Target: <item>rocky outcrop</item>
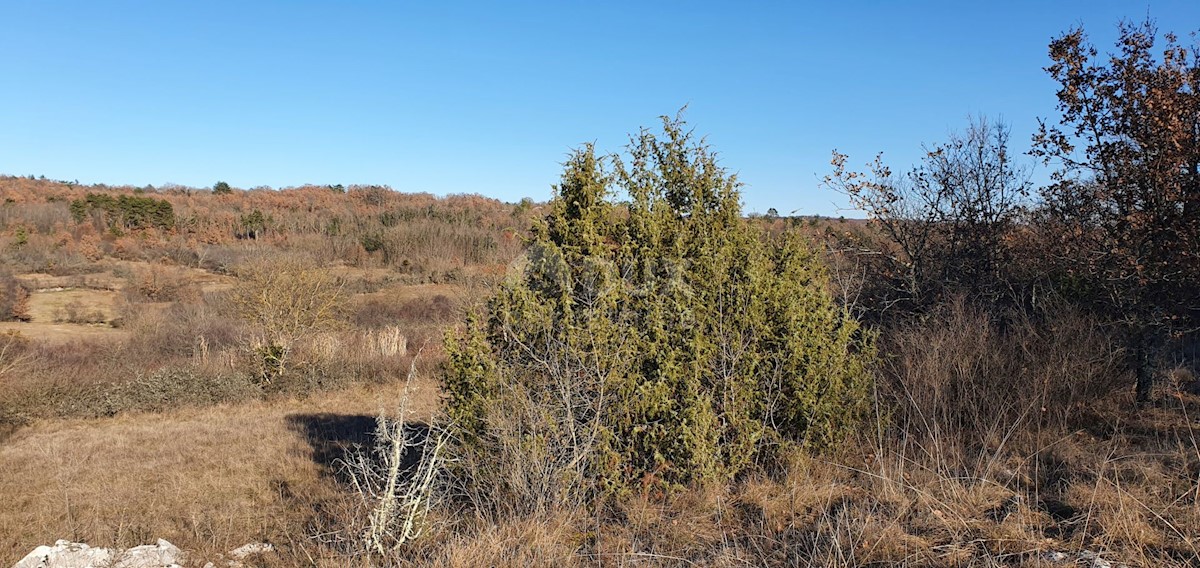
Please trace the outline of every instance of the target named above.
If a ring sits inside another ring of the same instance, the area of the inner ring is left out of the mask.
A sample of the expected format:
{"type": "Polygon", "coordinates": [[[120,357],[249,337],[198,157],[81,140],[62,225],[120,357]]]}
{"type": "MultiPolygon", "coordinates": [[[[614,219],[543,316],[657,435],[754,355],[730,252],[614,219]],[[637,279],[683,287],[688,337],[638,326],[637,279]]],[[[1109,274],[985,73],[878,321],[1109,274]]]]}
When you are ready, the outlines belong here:
{"type": "Polygon", "coordinates": [[[144,545],[122,550],[90,547],[86,544],[59,540],[52,546],[39,546],[12,568],[180,568],[185,556],[181,550],[165,540],[159,539],[156,545],[144,545]]]}

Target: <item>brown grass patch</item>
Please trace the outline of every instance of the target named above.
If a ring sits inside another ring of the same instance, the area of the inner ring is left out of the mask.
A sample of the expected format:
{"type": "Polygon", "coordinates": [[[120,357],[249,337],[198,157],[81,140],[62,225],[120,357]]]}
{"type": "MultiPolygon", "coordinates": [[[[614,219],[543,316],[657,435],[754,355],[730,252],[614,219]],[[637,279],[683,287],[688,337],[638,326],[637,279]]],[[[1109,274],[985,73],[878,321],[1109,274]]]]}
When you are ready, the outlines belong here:
{"type": "Polygon", "coordinates": [[[42,289],[33,292],[30,296],[29,303],[30,322],[37,323],[105,323],[112,321],[115,315],[114,305],[117,293],[111,291],[91,289],[42,289]]]}
{"type": "MultiPolygon", "coordinates": [[[[367,423],[391,401],[399,400],[402,384],[357,387],[300,400],[283,400],[178,410],[169,414],[134,414],[105,419],[41,422],[23,429],[0,445],[0,498],[7,506],[0,508],[0,564],[10,565],[36,546],[64,538],[101,545],[132,546],[164,538],[194,553],[197,559],[216,559],[216,555],[250,541],[263,540],[277,544],[294,565],[306,564],[307,553],[319,554],[319,547],[310,539],[314,530],[327,525],[346,505],[324,462],[330,457],[319,453],[339,440],[313,440],[313,432],[301,426],[317,416],[360,417],[367,423]]],[[[427,418],[436,406],[436,384],[418,383],[411,398],[415,415],[427,418]]]]}
{"type": "Polygon", "coordinates": [[[80,288],[100,290],[119,290],[124,284],[123,279],[108,271],[97,271],[97,272],[69,275],[57,275],[42,273],[29,273],[17,275],[16,278],[32,290],[60,288],[80,288]]]}
{"type": "Polygon", "coordinates": [[[120,341],[129,337],[129,331],[104,326],[81,325],[64,323],[0,322],[0,332],[9,331],[16,331],[31,340],[53,344],[60,344],[77,340],[105,340],[120,341]]]}

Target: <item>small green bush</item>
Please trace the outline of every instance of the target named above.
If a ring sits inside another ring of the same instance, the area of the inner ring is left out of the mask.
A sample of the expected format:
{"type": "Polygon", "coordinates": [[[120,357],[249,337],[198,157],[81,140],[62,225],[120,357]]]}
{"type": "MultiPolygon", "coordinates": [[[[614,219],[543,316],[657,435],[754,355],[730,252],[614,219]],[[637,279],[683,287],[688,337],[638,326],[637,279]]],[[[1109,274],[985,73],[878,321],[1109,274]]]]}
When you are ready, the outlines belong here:
{"type": "Polygon", "coordinates": [[[790,449],[828,447],[858,425],[869,407],[874,341],[830,296],[826,272],[817,254],[794,232],[773,238],[742,219],[737,179],[727,174],[704,144],[694,142],[680,120],[664,120],[664,140],[644,130],[630,149],[628,164],[614,156],[610,167],[588,145],[569,160],[547,217],[535,225],[523,265],[497,288],[485,311],[469,317],[464,329],[448,338],[447,411],[460,440],[457,460],[474,495],[496,506],[541,509],[641,488],[668,490],[692,484],[727,481],[758,466],[772,467],[790,449]],[[628,206],[614,205],[614,189],[628,194],[628,206]]]}

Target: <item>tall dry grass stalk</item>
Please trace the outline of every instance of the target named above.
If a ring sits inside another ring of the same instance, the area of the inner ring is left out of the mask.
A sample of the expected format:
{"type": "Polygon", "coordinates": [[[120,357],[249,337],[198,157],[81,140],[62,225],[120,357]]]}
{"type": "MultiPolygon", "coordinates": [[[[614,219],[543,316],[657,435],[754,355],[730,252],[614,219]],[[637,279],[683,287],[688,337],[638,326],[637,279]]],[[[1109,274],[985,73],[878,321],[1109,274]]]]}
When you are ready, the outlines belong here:
{"type": "Polygon", "coordinates": [[[382,329],[370,331],[366,332],[370,342],[380,356],[388,358],[401,357],[407,355],[407,340],[399,328],[395,326],[388,326],[382,329]]]}
{"type": "Polygon", "coordinates": [[[28,351],[28,341],[17,331],[7,331],[0,334],[0,379],[21,371],[31,358],[31,354],[28,351]]]}

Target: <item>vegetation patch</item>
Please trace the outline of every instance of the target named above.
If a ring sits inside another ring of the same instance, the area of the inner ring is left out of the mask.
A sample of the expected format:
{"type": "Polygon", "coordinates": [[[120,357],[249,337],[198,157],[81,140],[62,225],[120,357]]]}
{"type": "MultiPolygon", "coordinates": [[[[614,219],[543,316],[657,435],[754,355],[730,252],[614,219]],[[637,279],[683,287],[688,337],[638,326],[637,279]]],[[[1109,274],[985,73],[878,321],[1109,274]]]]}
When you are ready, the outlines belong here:
{"type": "Polygon", "coordinates": [[[727,482],[751,471],[769,471],[795,448],[826,449],[857,428],[869,408],[874,350],[871,337],[832,299],[820,257],[794,233],[769,238],[742,218],[736,179],[719,167],[708,148],[694,141],[681,120],[665,120],[662,139],[644,130],[625,161],[611,156],[611,171],[589,146],[569,160],[546,219],[536,224],[522,269],[503,282],[486,304],[448,344],[447,413],[459,441],[458,467],[469,492],[492,510],[547,511],[587,503],[591,498],[643,490],[670,491],[698,484],[727,482]],[[631,198],[627,207],[617,208],[612,196],[618,188],[631,198]]]}

